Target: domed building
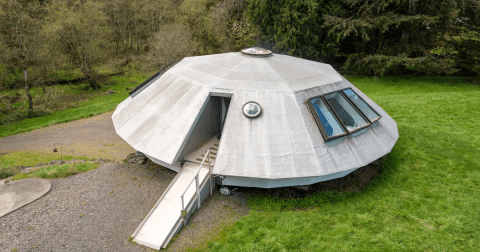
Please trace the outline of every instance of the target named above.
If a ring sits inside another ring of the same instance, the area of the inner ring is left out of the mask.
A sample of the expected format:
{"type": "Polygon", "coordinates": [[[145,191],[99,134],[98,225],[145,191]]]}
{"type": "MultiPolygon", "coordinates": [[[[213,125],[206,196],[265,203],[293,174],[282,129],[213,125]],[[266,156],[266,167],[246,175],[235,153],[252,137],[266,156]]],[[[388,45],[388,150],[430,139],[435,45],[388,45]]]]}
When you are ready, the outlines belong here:
{"type": "Polygon", "coordinates": [[[220,176],[219,184],[224,185],[260,187],[267,188],[297,185],[306,185],[345,176],[356,169],[366,165],[390,152],[399,136],[395,121],[379,106],[342,76],[329,65],[284,55],[273,54],[266,50],[252,48],[239,52],[185,58],[161,75],[150,80],[119,105],[112,117],[117,133],[135,149],[147,155],[151,160],[178,172],[189,155],[199,149],[211,139],[220,134],[212,173],[220,176]],[[262,111],[255,118],[243,112],[252,105],[262,111]]]}
{"type": "MultiPolygon", "coordinates": [[[[128,98],[119,104],[112,117],[116,132],[135,149],[145,154],[153,161],[175,171],[182,173],[188,167],[198,167],[204,162],[203,168],[210,163],[210,170],[202,173],[191,169],[191,176],[213,174],[217,185],[270,188],[289,186],[308,185],[345,176],[353,171],[374,161],[390,152],[399,137],[396,122],[378,105],[342,76],[330,65],[289,56],[275,54],[260,48],[250,48],[243,51],[185,58],[167,70],[158,73],[133,90],[128,98]]],[[[159,244],[150,247],[158,248],[169,241],[168,236],[159,244]]],[[[133,240],[143,244],[151,244],[141,240],[150,239],[137,237],[133,240]]],[[[186,209],[182,195],[182,209],[186,209]]]]}

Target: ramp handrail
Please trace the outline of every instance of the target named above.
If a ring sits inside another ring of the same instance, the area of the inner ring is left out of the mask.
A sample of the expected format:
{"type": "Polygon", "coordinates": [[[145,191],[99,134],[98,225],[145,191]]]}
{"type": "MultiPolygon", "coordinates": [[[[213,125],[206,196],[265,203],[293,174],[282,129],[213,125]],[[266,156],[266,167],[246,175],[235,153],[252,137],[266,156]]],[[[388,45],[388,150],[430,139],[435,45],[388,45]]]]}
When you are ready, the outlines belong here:
{"type": "Polygon", "coordinates": [[[183,171],[181,171],[177,173],[177,174],[174,178],[170,183],[168,187],[165,189],[160,198],[159,198],[154,206],[149,212],[134,232],[131,236],[131,237],[135,237],[140,229],[150,216],[158,206],[165,196],[170,189],[174,184],[179,177],[182,172],[183,171]]]}
{"type": "MultiPolygon", "coordinates": [[[[199,174],[204,163],[208,156],[208,165],[209,171],[206,177],[208,180],[209,176],[211,176],[212,169],[210,162],[210,150],[208,150],[205,155],[205,156],[202,161],[194,178],[189,183],[185,190],[182,194],[181,196],[182,206],[182,213],[185,211],[184,196],[187,191],[195,179],[196,183],[196,192],[194,198],[198,199],[197,200],[198,208],[199,210],[201,203],[199,187],[199,174]]],[[[210,187],[210,194],[212,194],[213,186],[212,187],[212,182],[211,180],[210,187]]]]}

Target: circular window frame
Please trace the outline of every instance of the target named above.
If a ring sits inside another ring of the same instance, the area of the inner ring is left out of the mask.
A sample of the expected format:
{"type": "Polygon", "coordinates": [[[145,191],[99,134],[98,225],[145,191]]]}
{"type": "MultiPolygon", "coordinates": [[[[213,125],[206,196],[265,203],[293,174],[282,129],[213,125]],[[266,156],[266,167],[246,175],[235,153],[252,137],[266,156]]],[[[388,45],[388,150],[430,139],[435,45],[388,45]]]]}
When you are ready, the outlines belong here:
{"type": "Polygon", "coordinates": [[[251,119],[258,117],[262,112],[262,108],[259,103],[258,103],[254,101],[251,101],[247,102],[243,105],[242,110],[243,114],[248,118],[253,118],[251,119]],[[251,104],[251,103],[257,105],[259,109],[259,111],[255,114],[252,115],[245,112],[245,107],[246,105],[251,104]]]}

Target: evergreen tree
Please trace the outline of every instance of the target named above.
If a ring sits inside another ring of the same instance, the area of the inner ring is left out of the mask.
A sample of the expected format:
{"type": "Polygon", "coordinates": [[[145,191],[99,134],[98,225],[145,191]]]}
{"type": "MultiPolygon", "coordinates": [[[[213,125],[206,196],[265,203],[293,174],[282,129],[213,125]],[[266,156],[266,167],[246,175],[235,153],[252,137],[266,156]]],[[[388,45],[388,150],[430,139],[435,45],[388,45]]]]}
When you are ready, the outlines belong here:
{"type": "Polygon", "coordinates": [[[448,45],[452,47],[451,55],[460,69],[462,75],[476,75],[480,78],[480,1],[476,0],[469,0],[458,3],[458,12],[454,14],[452,22],[455,29],[450,34],[448,45]]]}
{"type": "Polygon", "coordinates": [[[308,0],[283,0],[279,1],[261,0],[251,0],[249,7],[249,15],[254,24],[259,25],[265,36],[262,40],[274,42],[278,50],[282,50],[291,55],[296,55],[306,58],[318,58],[326,55],[322,52],[322,44],[320,40],[322,36],[321,21],[323,8],[320,8],[324,1],[308,0]]]}
{"type": "Polygon", "coordinates": [[[283,48],[287,53],[306,58],[318,58],[328,63],[337,63],[344,64],[344,69],[376,75],[397,74],[478,74],[479,56],[479,9],[480,1],[476,0],[447,1],[433,0],[420,1],[416,0],[381,0],[377,1],[359,0],[283,0],[279,1],[251,0],[249,10],[252,21],[260,27],[266,40],[273,41],[277,48],[283,48]]]}

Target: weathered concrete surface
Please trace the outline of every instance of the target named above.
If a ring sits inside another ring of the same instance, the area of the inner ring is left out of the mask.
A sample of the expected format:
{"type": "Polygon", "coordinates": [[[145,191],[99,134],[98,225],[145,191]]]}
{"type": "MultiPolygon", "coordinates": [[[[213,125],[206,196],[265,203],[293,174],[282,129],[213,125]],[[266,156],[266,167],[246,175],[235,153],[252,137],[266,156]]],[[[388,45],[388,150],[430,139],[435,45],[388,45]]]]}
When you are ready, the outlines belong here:
{"type": "Polygon", "coordinates": [[[138,151],[143,153],[156,162],[166,166],[184,161],[189,152],[184,150],[198,139],[206,140],[204,134],[214,127],[211,123],[218,113],[210,113],[208,108],[210,100],[219,97],[231,97],[212,174],[225,176],[224,185],[263,187],[271,188],[298,185],[306,185],[343,176],[374,161],[390,152],[399,137],[396,122],[378,105],[342,76],[329,65],[284,55],[273,54],[268,57],[252,57],[237,53],[220,54],[185,58],[167,71],[137,95],[129,97],[117,106],[112,118],[116,133],[138,151]],[[324,140],[307,102],[311,98],[347,88],[351,89],[382,117],[368,127],[346,136],[328,142],[324,140]],[[243,105],[251,101],[257,102],[262,108],[262,114],[254,119],[243,116],[243,105]]]}
{"type": "Polygon", "coordinates": [[[9,182],[7,186],[5,183],[0,184],[0,217],[1,217],[39,198],[48,192],[51,188],[51,183],[49,180],[37,178],[30,178],[16,181],[9,182]]]}

